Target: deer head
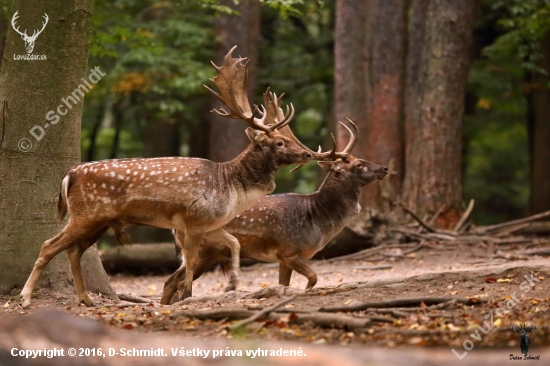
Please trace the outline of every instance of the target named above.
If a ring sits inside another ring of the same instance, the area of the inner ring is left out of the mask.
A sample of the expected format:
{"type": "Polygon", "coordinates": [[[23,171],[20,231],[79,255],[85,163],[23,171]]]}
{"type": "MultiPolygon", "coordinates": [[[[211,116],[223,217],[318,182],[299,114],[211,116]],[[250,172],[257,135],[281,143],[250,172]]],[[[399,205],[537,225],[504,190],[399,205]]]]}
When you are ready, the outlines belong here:
{"type": "Polygon", "coordinates": [[[19,34],[20,34],[25,43],[25,47],[28,54],[32,53],[34,48],[35,42],[37,38],[42,32],[45,28],[47,24],[49,19],[47,14],[45,12],[44,17],[45,21],[44,21],[40,30],[35,30],[31,36],[27,35],[26,30],[23,32],[20,31],[18,26],[16,26],[16,20],[19,16],[17,10],[12,18],[11,24],[14,30],[19,34]]]}
{"type": "Polygon", "coordinates": [[[332,177],[336,179],[356,182],[360,186],[364,186],[376,180],[381,180],[386,176],[388,171],[387,167],[375,164],[363,159],[356,158],[349,154],[357,141],[357,134],[358,128],[348,117],[348,121],[356,132],[354,132],[343,123],[339,121],[342,126],[347,129],[350,134],[350,140],[342,153],[348,155],[348,160],[340,159],[332,161],[319,161],[318,163],[321,167],[324,170],[332,173],[332,177]]]}
{"type": "Polygon", "coordinates": [[[526,328],[525,324],[523,324],[518,327],[517,325],[512,325],[511,328],[513,330],[516,332],[517,332],[523,337],[527,335],[526,333],[529,333],[534,331],[538,329],[537,328],[536,326],[527,326],[526,328]]]}
{"type": "Polygon", "coordinates": [[[250,106],[247,95],[247,58],[233,58],[232,54],[236,47],[235,45],[225,57],[221,66],[213,65],[217,72],[217,76],[211,80],[216,86],[219,91],[217,92],[204,85],[209,90],[228,107],[229,111],[222,107],[211,111],[221,116],[243,120],[250,126],[246,131],[247,136],[257,148],[271,150],[276,160],[276,165],[283,165],[298,163],[300,167],[312,159],[324,160],[339,158],[347,158],[347,154],[330,152],[326,153],[314,152],[301,143],[292,132],[288,126],[294,115],[294,108],[292,104],[286,106],[286,114],[282,108],[282,95],[278,97],[268,89],[264,95],[264,104],[259,107],[255,106],[253,111],[250,106]],[[259,113],[260,117],[254,117],[255,112],[259,113]]]}

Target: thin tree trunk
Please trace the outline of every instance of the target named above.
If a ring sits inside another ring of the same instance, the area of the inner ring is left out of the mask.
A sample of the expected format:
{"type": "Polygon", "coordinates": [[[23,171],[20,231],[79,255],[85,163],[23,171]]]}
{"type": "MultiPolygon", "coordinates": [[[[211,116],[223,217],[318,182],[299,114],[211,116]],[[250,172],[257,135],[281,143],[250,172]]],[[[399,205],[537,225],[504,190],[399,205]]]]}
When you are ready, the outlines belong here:
{"type": "Polygon", "coordinates": [[[93,161],[95,156],[97,137],[101,128],[101,124],[103,119],[106,106],[104,102],[99,106],[99,110],[91,130],[90,139],[90,144],[86,156],[86,161],[93,161]]]}
{"type": "Polygon", "coordinates": [[[404,155],[404,136],[403,129],[406,40],[406,16],[408,0],[378,0],[376,12],[376,19],[371,18],[375,23],[375,36],[372,48],[372,55],[370,68],[370,95],[368,95],[368,123],[362,151],[362,157],[374,162],[390,166],[392,171],[384,184],[373,184],[362,190],[362,205],[374,206],[379,210],[390,211],[389,200],[394,201],[396,196],[400,194],[403,177],[404,155]]]}
{"type": "MultiPolygon", "coordinates": [[[[220,65],[226,53],[234,46],[238,46],[233,56],[248,57],[248,94],[250,99],[254,99],[257,88],[257,69],[259,54],[260,22],[260,4],[258,0],[248,0],[242,1],[237,5],[231,0],[221,0],[220,4],[230,7],[240,13],[240,15],[231,15],[223,14],[216,22],[217,37],[220,41],[217,51],[216,64],[220,65]]],[[[244,150],[249,142],[244,131],[248,127],[244,121],[226,118],[212,114],[210,118],[209,147],[209,158],[214,161],[228,161],[234,158],[244,150]]],[[[221,102],[213,97],[213,108],[218,108],[221,102]]]]}
{"type": "MultiPolygon", "coordinates": [[[[541,73],[531,74],[531,80],[534,87],[528,97],[528,105],[530,117],[528,122],[530,157],[530,181],[531,185],[530,200],[530,211],[533,215],[550,209],[550,122],[549,118],[550,114],[550,77],[541,73]]],[[[550,73],[550,32],[541,40],[541,47],[542,57],[538,66],[550,73]]]]}
{"type": "Polygon", "coordinates": [[[421,215],[435,212],[442,206],[443,212],[437,223],[442,227],[452,227],[459,219],[463,207],[461,178],[462,148],[462,130],[466,81],[468,72],[475,4],[475,0],[433,0],[429,3],[421,62],[415,111],[407,132],[411,132],[410,143],[407,147],[404,187],[404,202],[412,210],[421,215]]]}
{"type": "Polygon", "coordinates": [[[145,137],[143,151],[143,157],[156,157],[175,156],[179,155],[179,126],[175,120],[155,120],[151,118],[145,128],[145,137]]]}
{"type": "Polygon", "coordinates": [[[119,145],[121,131],[123,122],[124,122],[124,118],[121,106],[123,100],[118,100],[113,106],[113,116],[115,133],[113,139],[111,147],[111,151],[109,157],[111,159],[116,159],[119,145]]]}
{"type": "MultiPolygon", "coordinates": [[[[49,17],[49,24],[36,40],[33,52],[37,55],[47,55],[47,60],[35,61],[17,60],[5,57],[0,76],[0,273],[0,292],[4,293],[23,286],[33,266],[43,242],[59,232],[64,224],[55,221],[60,180],[69,167],[80,161],[80,132],[82,112],[82,97],[69,108],[65,108],[66,113],[55,123],[47,124],[46,114],[60,105],[65,106],[61,99],[68,97],[90,73],[87,69],[88,38],[91,27],[93,7],[92,0],[34,1],[31,7],[24,0],[14,0],[11,10],[19,10],[21,28],[31,29],[40,28],[46,12],[49,17]],[[35,138],[29,131],[35,126],[39,126],[34,130],[41,139],[35,138]]],[[[82,261],[86,282],[92,286],[87,288],[92,291],[100,291],[115,297],[98,257],[93,251],[87,251],[82,261]]],[[[59,255],[49,264],[41,277],[40,285],[49,284],[57,289],[67,288],[71,281],[66,256],[59,255]]],[[[19,35],[9,27],[4,51],[10,55],[26,55],[25,44],[19,35]]]]}

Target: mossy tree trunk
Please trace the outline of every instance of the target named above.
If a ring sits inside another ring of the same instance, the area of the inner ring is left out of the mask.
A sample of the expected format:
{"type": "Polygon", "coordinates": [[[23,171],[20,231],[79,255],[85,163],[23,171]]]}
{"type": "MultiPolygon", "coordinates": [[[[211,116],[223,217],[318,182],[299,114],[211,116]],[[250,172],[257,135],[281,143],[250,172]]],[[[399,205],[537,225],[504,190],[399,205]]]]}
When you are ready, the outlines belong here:
{"type": "MultiPolygon", "coordinates": [[[[46,114],[62,104],[62,98],[67,98],[83,82],[82,78],[87,77],[88,37],[91,29],[93,0],[33,1],[31,7],[27,1],[16,0],[12,2],[10,14],[19,11],[18,23],[21,29],[40,29],[46,12],[49,18],[49,22],[37,39],[33,51],[34,55],[46,55],[46,60],[15,60],[13,55],[27,55],[22,37],[10,27],[7,34],[3,62],[0,74],[0,292],[6,292],[23,286],[38,256],[42,243],[59,232],[65,224],[55,221],[60,181],[69,167],[80,161],[80,134],[83,97],[55,123],[46,119],[46,114]],[[28,132],[35,126],[40,126],[45,132],[39,141],[28,132]]],[[[96,252],[95,247],[83,256],[83,271],[88,290],[101,292],[115,297],[96,252]]],[[[48,284],[57,289],[67,288],[72,282],[66,255],[59,255],[48,266],[41,278],[41,285],[48,284]]]]}

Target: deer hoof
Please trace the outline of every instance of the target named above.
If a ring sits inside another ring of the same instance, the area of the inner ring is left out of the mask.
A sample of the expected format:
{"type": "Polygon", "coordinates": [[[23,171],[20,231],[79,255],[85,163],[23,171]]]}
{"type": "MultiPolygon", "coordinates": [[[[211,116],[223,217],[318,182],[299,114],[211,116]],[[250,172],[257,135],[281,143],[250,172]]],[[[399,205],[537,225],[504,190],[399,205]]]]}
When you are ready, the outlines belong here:
{"type": "Polygon", "coordinates": [[[86,298],[84,298],[80,300],[80,303],[83,303],[85,306],[90,307],[94,306],[94,304],[92,300],[88,297],[86,298]]]}
{"type": "Polygon", "coordinates": [[[22,307],[25,309],[29,309],[31,305],[31,300],[30,298],[22,297],[21,296],[22,303],[22,307]]]}

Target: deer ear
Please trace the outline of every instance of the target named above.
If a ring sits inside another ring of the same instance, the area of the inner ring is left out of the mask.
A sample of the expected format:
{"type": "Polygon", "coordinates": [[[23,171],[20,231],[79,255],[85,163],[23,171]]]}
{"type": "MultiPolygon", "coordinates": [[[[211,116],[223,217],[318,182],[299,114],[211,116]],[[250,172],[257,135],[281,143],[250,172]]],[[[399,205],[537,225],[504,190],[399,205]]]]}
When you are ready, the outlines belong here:
{"type": "Polygon", "coordinates": [[[325,171],[328,172],[332,171],[337,172],[341,170],[341,168],[339,162],[331,161],[318,161],[318,165],[325,171]]]}
{"type": "Polygon", "coordinates": [[[266,133],[262,131],[249,127],[245,130],[245,131],[247,135],[251,142],[258,142],[262,141],[265,137],[266,133]]]}

